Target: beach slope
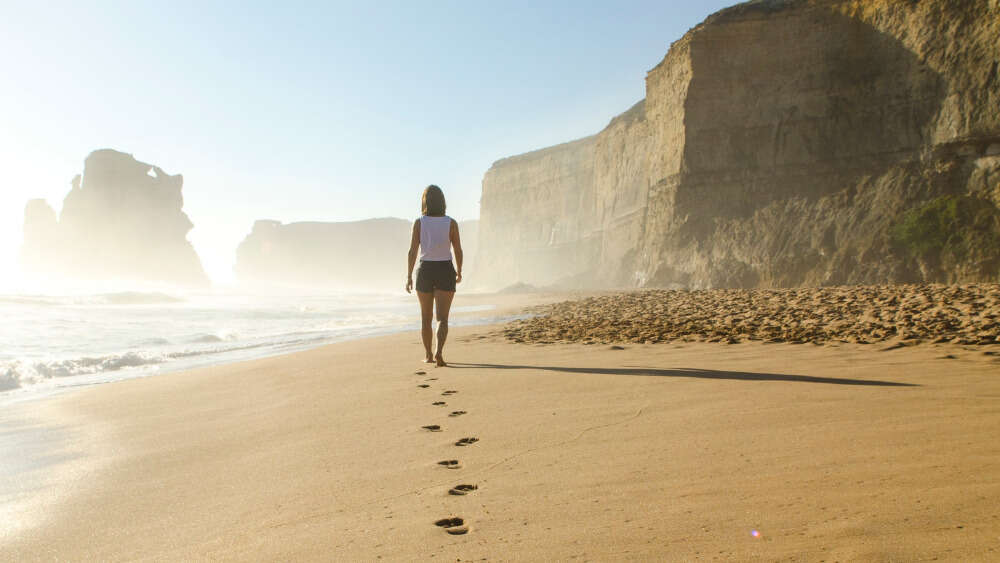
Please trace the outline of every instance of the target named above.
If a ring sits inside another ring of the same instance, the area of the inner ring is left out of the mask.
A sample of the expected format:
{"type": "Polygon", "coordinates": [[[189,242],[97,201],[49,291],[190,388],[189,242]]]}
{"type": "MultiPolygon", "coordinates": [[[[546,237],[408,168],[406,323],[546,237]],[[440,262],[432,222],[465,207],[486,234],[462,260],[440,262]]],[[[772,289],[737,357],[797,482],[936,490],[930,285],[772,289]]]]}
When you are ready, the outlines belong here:
{"type": "Polygon", "coordinates": [[[497,328],[453,329],[449,368],[424,367],[416,333],[341,343],[297,354],[101,386],[39,402],[51,423],[72,432],[75,457],[54,467],[52,504],[38,507],[34,524],[5,539],[2,558],[14,560],[378,560],[711,560],[987,560],[1000,557],[1000,444],[994,438],[1000,427],[1000,366],[988,347],[930,344],[885,350],[887,346],[687,343],[606,345],[509,343],[496,336],[497,328]],[[461,525],[448,528],[435,523],[461,517],[461,525]]]}

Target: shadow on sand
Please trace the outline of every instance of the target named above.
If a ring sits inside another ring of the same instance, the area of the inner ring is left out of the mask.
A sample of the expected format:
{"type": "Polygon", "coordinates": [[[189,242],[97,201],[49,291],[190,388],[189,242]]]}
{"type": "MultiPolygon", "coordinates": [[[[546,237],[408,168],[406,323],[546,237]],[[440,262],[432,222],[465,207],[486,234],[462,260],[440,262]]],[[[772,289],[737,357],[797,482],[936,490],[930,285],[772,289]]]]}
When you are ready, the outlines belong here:
{"type": "Polygon", "coordinates": [[[449,366],[455,368],[530,369],[571,373],[640,376],[677,377],[755,381],[781,381],[844,385],[883,386],[916,387],[921,385],[908,383],[858,379],[818,377],[799,375],[726,371],[684,368],[666,369],[642,368],[581,368],[550,366],[509,365],[473,363],[458,363],[450,362],[449,366]]]}

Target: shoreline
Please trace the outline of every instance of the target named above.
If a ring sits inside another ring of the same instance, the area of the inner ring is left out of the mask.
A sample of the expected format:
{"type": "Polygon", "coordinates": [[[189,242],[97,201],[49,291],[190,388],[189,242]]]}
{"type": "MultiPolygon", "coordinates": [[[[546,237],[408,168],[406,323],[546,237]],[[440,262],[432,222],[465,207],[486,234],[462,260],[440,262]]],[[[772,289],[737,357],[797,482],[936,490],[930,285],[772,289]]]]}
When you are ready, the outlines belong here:
{"type": "Polygon", "coordinates": [[[37,508],[47,525],[23,530],[4,544],[17,559],[166,559],[323,558],[372,559],[486,558],[693,559],[720,556],[729,559],[988,559],[994,553],[1000,494],[1000,448],[987,438],[1000,422],[992,397],[1000,396],[995,359],[958,344],[927,344],[888,351],[865,345],[815,346],[751,343],[735,347],[716,343],[628,344],[621,350],[586,344],[514,345],[496,336],[497,325],[453,328],[448,348],[453,367],[436,369],[420,363],[419,334],[398,334],[334,344],[293,354],[127,381],[55,397],[43,403],[49,424],[70,430],[80,455],[56,470],[67,493],[37,508]],[[451,536],[434,522],[461,516],[471,531],[451,536]],[[463,497],[447,494],[458,483],[479,487],[463,497]],[[452,445],[463,436],[480,440],[466,448],[452,445]],[[455,458],[463,467],[451,470],[437,464],[455,458]],[[429,423],[443,426],[443,432],[427,432],[429,423]]]}
{"type": "MultiPolygon", "coordinates": [[[[7,538],[32,525],[28,520],[39,522],[44,520],[37,509],[53,504],[73,492],[59,485],[69,475],[92,473],[98,466],[92,463],[94,451],[107,445],[105,437],[92,431],[82,432],[76,420],[66,417],[62,410],[49,404],[82,392],[93,392],[108,385],[164,376],[180,376],[188,373],[287,357],[345,343],[396,336],[419,331],[419,326],[404,328],[387,328],[290,350],[274,351],[260,356],[226,358],[195,365],[176,365],[162,371],[148,372],[140,370],[122,374],[113,372],[76,376],[70,385],[39,390],[27,388],[0,397],[0,405],[4,410],[0,415],[0,539],[7,538]],[[39,448],[39,440],[47,445],[39,448]]],[[[535,306],[589,294],[593,292],[556,292],[541,291],[528,294],[466,293],[452,314],[453,328],[499,327],[510,320],[521,317],[526,306],[535,306]]],[[[415,317],[420,313],[414,297],[415,317]]]]}
{"type": "MultiPolygon", "coordinates": [[[[92,373],[50,377],[32,385],[12,389],[0,390],[0,407],[10,407],[14,405],[34,402],[83,388],[132,379],[158,376],[208,367],[218,366],[290,354],[342,342],[419,330],[419,308],[413,296],[413,323],[404,325],[375,325],[361,328],[327,339],[320,339],[297,345],[276,345],[257,344],[249,346],[236,346],[230,350],[212,354],[184,352],[176,358],[92,373]]],[[[461,301],[457,302],[451,316],[453,326],[479,326],[509,322],[523,316],[524,303],[536,305],[593,293],[569,293],[542,292],[532,295],[510,295],[494,293],[470,293],[461,295],[461,301]]],[[[134,350],[125,350],[116,355],[123,357],[132,354],[134,350]]],[[[95,357],[108,355],[94,352],[95,357]]]]}

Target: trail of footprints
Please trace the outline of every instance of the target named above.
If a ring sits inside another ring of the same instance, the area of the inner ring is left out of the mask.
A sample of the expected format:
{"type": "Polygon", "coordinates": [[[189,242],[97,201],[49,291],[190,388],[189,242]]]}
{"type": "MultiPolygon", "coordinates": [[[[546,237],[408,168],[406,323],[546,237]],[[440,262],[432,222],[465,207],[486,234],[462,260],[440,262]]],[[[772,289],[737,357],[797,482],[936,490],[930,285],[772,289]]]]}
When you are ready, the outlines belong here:
{"type": "MultiPolygon", "coordinates": [[[[462,517],[452,516],[435,521],[434,524],[449,534],[454,535],[461,535],[469,532],[469,525],[462,517]]],[[[448,494],[455,496],[464,496],[475,492],[479,487],[474,484],[459,484],[449,489],[448,494]]],[[[459,459],[446,459],[437,462],[437,465],[450,470],[459,470],[463,467],[459,459]]],[[[454,442],[454,446],[463,447],[472,445],[479,441],[477,437],[464,437],[454,442]]],[[[422,431],[435,432],[441,432],[445,429],[439,424],[429,424],[421,427],[422,431]]],[[[447,416],[453,418],[468,414],[466,410],[453,410],[447,416]]],[[[454,396],[459,391],[450,389],[442,392],[442,396],[454,396]]],[[[432,406],[442,407],[447,405],[447,401],[439,400],[431,403],[432,406]]],[[[430,387],[430,383],[420,383],[417,388],[426,389],[430,387]]],[[[425,370],[416,370],[415,375],[421,376],[428,375],[425,370]]],[[[427,382],[437,381],[436,376],[423,380],[427,382]]]]}

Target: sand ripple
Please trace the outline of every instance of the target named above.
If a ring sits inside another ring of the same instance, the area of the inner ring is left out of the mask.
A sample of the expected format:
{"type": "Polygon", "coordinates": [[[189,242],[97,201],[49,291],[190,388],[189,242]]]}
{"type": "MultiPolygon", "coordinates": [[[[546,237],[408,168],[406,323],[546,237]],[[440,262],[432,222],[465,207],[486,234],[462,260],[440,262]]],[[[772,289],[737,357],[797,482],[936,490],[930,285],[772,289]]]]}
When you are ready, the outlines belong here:
{"type": "Polygon", "coordinates": [[[853,286],[764,290],[647,290],[600,296],[536,307],[530,311],[538,316],[508,324],[503,330],[503,335],[511,341],[541,343],[564,342],[612,343],[625,342],[649,343],[683,340],[735,343],[749,340],[771,342],[815,343],[838,342],[874,343],[893,339],[909,344],[923,341],[981,345],[1000,343],[1000,284],[975,284],[953,285],[922,284],[918,285],[853,286]]]}

